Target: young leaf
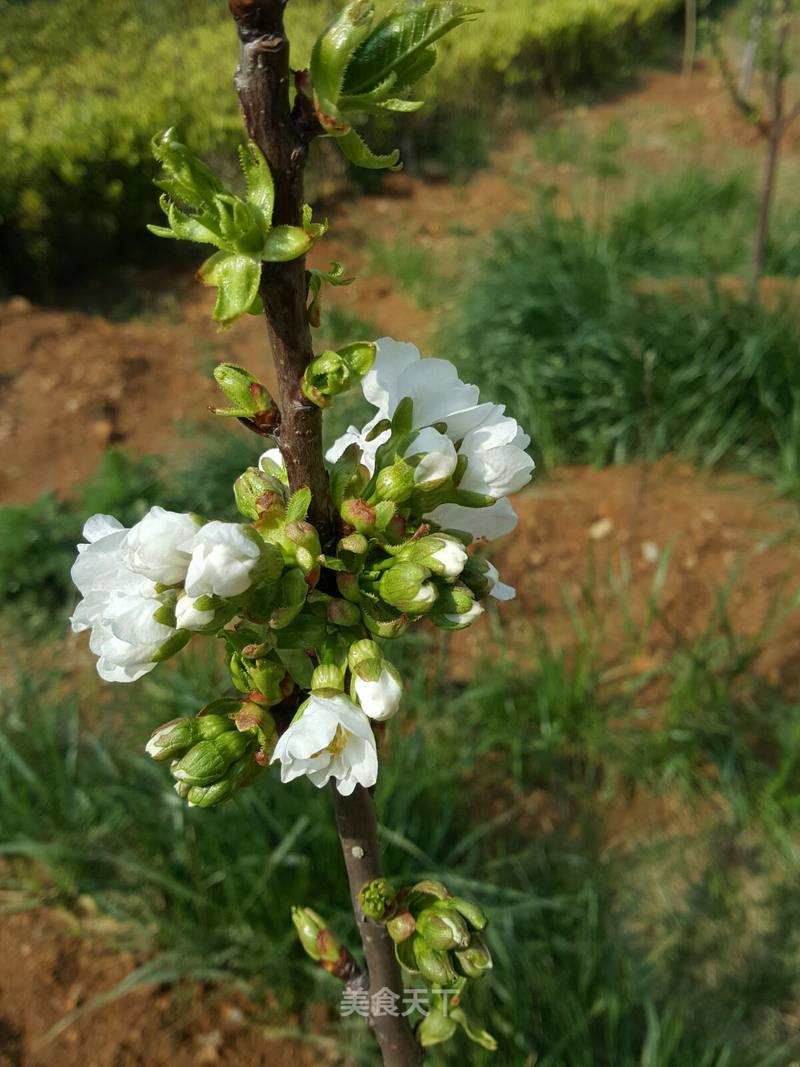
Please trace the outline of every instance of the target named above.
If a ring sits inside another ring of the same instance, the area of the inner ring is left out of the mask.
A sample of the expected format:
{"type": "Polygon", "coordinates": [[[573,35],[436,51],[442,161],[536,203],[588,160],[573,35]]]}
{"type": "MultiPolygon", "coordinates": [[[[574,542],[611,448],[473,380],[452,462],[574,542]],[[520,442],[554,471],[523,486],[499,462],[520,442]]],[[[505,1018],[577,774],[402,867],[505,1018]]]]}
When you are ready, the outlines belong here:
{"type": "Polygon", "coordinates": [[[373,153],[355,131],[351,129],[348,133],[337,139],[344,154],[352,163],[366,169],[399,169],[399,150],[395,149],[387,155],[377,155],[373,153]]]}
{"type": "Polygon", "coordinates": [[[372,99],[370,94],[351,96],[342,96],[340,103],[341,110],[345,113],[360,112],[371,115],[380,115],[387,111],[394,112],[414,113],[424,105],[424,101],[417,101],[392,98],[381,100],[372,99]]]}
{"type": "Polygon", "coordinates": [[[239,146],[239,156],[247,187],[247,199],[249,203],[263,213],[267,225],[271,226],[274,203],[274,186],[272,176],[266,160],[257,145],[250,140],[246,146],[239,146]]]}
{"type": "Polygon", "coordinates": [[[335,286],[342,286],[352,284],[353,278],[344,278],[344,268],[340,262],[334,261],[331,265],[330,270],[326,272],[316,269],[312,269],[308,272],[309,286],[309,301],[307,311],[309,324],[313,327],[320,327],[320,313],[321,291],[323,281],[335,286]]]}
{"type": "Polygon", "coordinates": [[[202,266],[198,273],[204,284],[217,287],[217,297],[213,313],[214,319],[224,325],[228,325],[236,319],[249,311],[257,296],[261,273],[261,261],[256,257],[220,251],[211,256],[202,266]]]}
{"type": "Polygon", "coordinates": [[[197,157],[184,145],[175,138],[175,128],[170,128],[154,136],[151,143],[153,155],[164,169],[164,176],[154,183],[176,199],[192,207],[201,209],[217,194],[225,191],[224,187],[213,171],[197,157]]]}
{"type": "Polygon", "coordinates": [[[393,72],[398,73],[398,82],[401,81],[399,70],[404,68],[407,76],[409,65],[417,56],[450,31],[480,13],[480,9],[467,6],[455,0],[427,0],[423,4],[411,6],[407,3],[397,7],[378,23],[356,52],[347,68],[344,83],[344,92],[349,95],[367,92],[382,82],[393,72]]]}
{"type": "Polygon", "coordinates": [[[286,516],[287,522],[292,521],[300,521],[305,519],[311,502],[312,497],[311,490],[307,487],[302,487],[292,495],[287,507],[286,516]]]}
{"type": "Polygon", "coordinates": [[[265,244],[262,257],[266,262],[283,262],[297,258],[305,254],[313,243],[313,236],[300,227],[288,226],[276,226],[271,229],[265,244]]]}
{"type": "Polygon", "coordinates": [[[314,44],[310,62],[310,74],[312,87],[324,110],[336,108],[347,66],[354,52],[368,35],[374,15],[374,6],[371,0],[353,0],[332,19],[314,44]]]}

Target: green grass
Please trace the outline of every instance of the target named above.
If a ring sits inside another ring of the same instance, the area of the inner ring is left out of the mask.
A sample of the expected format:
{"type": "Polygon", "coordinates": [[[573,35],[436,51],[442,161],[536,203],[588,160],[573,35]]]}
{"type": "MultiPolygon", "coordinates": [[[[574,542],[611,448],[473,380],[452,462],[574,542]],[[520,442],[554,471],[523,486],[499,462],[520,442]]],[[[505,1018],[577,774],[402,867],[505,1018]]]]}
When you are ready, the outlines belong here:
{"type": "MultiPolygon", "coordinates": [[[[502,1064],[560,1067],[788,1067],[800,1052],[790,1015],[800,984],[794,768],[800,755],[800,704],[752,677],[751,661],[762,634],[743,651],[731,641],[722,597],[719,614],[704,636],[681,644],[662,670],[664,731],[642,728],[641,719],[654,713],[639,685],[609,686],[601,656],[602,631],[585,615],[575,653],[567,656],[533,635],[524,670],[502,663],[478,668],[471,684],[448,683],[445,658],[432,673],[425,637],[403,643],[396,653],[409,688],[402,722],[391,725],[378,793],[387,872],[400,881],[431,873],[488,903],[496,967],[491,979],[475,988],[474,1006],[500,1038],[502,1064]],[[620,840],[617,821],[629,802],[645,813],[663,798],[677,797],[685,815],[679,827],[645,835],[632,823],[620,840]]],[[[297,901],[319,907],[348,941],[354,936],[328,798],[303,781],[284,787],[270,774],[219,812],[189,811],[172,793],[166,771],[142,757],[142,742],[156,723],[191,711],[225,683],[207,643],[133,687],[84,687],[85,696],[65,699],[58,671],[21,672],[0,698],[0,853],[14,864],[3,875],[22,905],[42,898],[70,906],[85,894],[118,923],[118,940],[143,952],[149,961],[141,976],[190,974],[243,983],[257,1002],[267,987],[278,999],[271,1020],[321,997],[336,1005],[337,983],[310,967],[294,944],[287,912],[297,901]]],[[[337,1028],[330,1030],[360,1062],[371,1063],[369,1040],[358,1026],[337,1028]]],[[[492,1059],[462,1043],[431,1058],[432,1064],[488,1064],[492,1059]]]]}
{"type": "MultiPolygon", "coordinates": [[[[771,308],[718,288],[713,276],[742,268],[746,254],[740,208],[747,195],[739,178],[714,179],[702,172],[671,180],[623,206],[605,228],[594,228],[579,217],[559,219],[546,206],[500,231],[443,329],[437,351],[457,361],[463,378],[476,382],[533,433],[535,450],[545,463],[613,463],[677,452],[702,465],[730,464],[774,477],[782,487],[797,492],[800,469],[800,352],[795,311],[790,304],[771,308]],[[672,278],[668,289],[653,280],[672,278]]],[[[800,237],[800,218],[776,219],[772,262],[791,263],[800,237]]]]}

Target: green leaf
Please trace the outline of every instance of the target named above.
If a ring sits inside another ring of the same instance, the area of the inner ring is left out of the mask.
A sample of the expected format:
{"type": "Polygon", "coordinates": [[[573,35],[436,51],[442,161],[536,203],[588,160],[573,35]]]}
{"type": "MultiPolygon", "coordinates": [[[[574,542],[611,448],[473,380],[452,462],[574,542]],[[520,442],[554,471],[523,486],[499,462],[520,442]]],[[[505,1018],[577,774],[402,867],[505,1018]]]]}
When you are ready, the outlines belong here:
{"type": "Polygon", "coordinates": [[[363,42],[369,33],[374,15],[374,6],[371,0],[352,0],[348,5],[331,20],[315,42],[310,61],[310,73],[312,88],[324,107],[328,105],[335,109],[341,90],[347,66],[354,52],[363,42]]]}
{"type": "Polygon", "coordinates": [[[379,22],[358,49],[347,68],[344,83],[344,92],[349,95],[366,92],[383,82],[392,72],[397,73],[399,82],[401,69],[407,79],[411,61],[435,42],[462,23],[475,17],[481,9],[467,6],[455,0],[428,0],[423,4],[411,6],[408,0],[405,4],[400,5],[379,22]]]}
{"type": "Polygon", "coordinates": [[[209,215],[194,216],[180,210],[175,203],[170,201],[166,196],[162,196],[160,201],[162,209],[167,216],[172,231],[177,238],[191,241],[197,243],[213,244],[219,247],[221,239],[219,233],[215,232],[209,224],[212,220],[209,215]]]}
{"type": "Polygon", "coordinates": [[[313,236],[300,227],[288,226],[277,226],[272,228],[267,238],[262,255],[263,259],[269,262],[283,262],[295,259],[305,254],[313,243],[313,236]]]}
{"type": "Polygon", "coordinates": [[[278,648],[276,651],[279,658],[294,681],[300,688],[306,690],[310,689],[314,667],[305,652],[299,650],[278,648]]]}
{"type": "Polygon", "coordinates": [[[259,148],[253,141],[249,141],[247,146],[239,146],[239,156],[247,187],[247,201],[262,213],[268,228],[271,226],[274,203],[274,185],[271,173],[266,160],[259,148]]]}
{"type": "Polygon", "coordinates": [[[348,133],[336,139],[345,156],[354,164],[366,169],[389,169],[394,170],[399,169],[399,150],[395,150],[387,155],[377,155],[373,153],[355,131],[351,129],[348,133]]]}
{"type": "Polygon", "coordinates": [[[307,487],[301,487],[292,496],[287,506],[286,515],[286,521],[300,521],[305,520],[312,498],[311,490],[307,487]]]}
{"type": "Polygon", "coordinates": [[[151,144],[154,157],[163,166],[164,174],[155,184],[177,199],[192,207],[200,209],[207,205],[214,195],[225,191],[221,182],[209,167],[205,164],[184,145],[176,139],[174,128],[169,128],[153,137],[151,144]]]}
{"type": "Polygon", "coordinates": [[[341,98],[341,109],[344,114],[359,113],[374,115],[380,115],[386,112],[411,113],[418,111],[424,105],[424,101],[417,101],[392,98],[381,101],[370,101],[366,96],[347,96],[341,98]]]}
{"type": "Polygon", "coordinates": [[[211,256],[202,266],[198,274],[204,284],[217,287],[217,297],[213,313],[214,319],[225,325],[232,323],[235,319],[248,312],[258,294],[261,272],[261,262],[257,257],[221,251],[211,256]]]}
{"type": "Polygon", "coordinates": [[[384,530],[396,513],[396,504],[392,501],[381,501],[375,508],[375,522],[377,530],[384,530]]]}
{"type": "Polygon", "coordinates": [[[398,90],[406,90],[411,87],[434,67],[437,57],[437,51],[435,46],[430,46],[413,54],[396,68],[397,84],[398,90]]]}
{"type": "Polygon", "coordinates": [[[340,262],[333,261],[328,272],[315,269],[309,270],[309,301],[307,311],[309,324],[313,327],[320,327],[320,295],[323,282],[327,282],[334,286],[342,286],[352,284],[353,278],[344,278],[344,268],[340,262]]]}

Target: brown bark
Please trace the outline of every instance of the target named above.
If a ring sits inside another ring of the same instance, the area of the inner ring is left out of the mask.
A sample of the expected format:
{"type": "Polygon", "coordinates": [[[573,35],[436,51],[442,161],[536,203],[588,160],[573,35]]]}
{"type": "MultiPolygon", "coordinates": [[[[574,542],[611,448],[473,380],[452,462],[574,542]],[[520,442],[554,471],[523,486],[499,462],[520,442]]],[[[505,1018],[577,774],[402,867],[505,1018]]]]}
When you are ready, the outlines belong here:
{"type": "MultiPolygon", "coordinates": [[[[347,871],[353,909],[358,923],[369,975],[369,987],[371,996],[386,988],[402,994],[403,986],[400,968],[396,960],[392,942],[384,927],[365,918],[359,908],[358,893],[364,883],[382,876],[377,833],[377,824],[373,799],[368,791],[359,786],[350,797],[341,796],[332,782],[331,789],[337,826],[347,871]]],[[[370,1024],[380,1045],[385,1067],[415,1067],[423,1062],[423,1050],[415,1039],[406,1019],[401,1016],[386,1015],[370,1016],[370,1024]]],[[[398,999],[398,1010],[403,1011],[402,1001],[398,999]]]]}
{"type": "MultiPolygon", "coordinates": [[[[307,99],[299,93],[293,110],[289,105],[289,45],[283,28],[283,13],[287,0],[229,0],[229,7],[237,23],[240,42],[240,62],[235,81],[246,129],[268,160],[275,186],[274,224],[300,225],[303,203],[303,177],[308,145],[318,129],[307,99]]],[[[309,518],[319,530],[323,544],[330,544],[334,534],[329,486],[323,462],[321,412],[302,395],[299,382],[314,353],[306,311],[307,289],[304,259],[263,266],[261,292],[279,387],[280,427],[278,439],[292,490],[307,485],[313,493],[309,518]]],[[[385,928],[365,920],[358,909],[358,893],[363,883],[381,876],[375,811],[371,795],[359,786],[350,798],[332,790],[337,827],[342,844],[353,906],[362,941],[372,993],[387,987],[399,997],[397,1003],[402,1006],[403,979],[385,928]]],[[[422,1052],[405,1017],[383,1014],[369,1018],[380,1047],[385,1067],[417,1067],[422,1061],[422,1052]]]]}

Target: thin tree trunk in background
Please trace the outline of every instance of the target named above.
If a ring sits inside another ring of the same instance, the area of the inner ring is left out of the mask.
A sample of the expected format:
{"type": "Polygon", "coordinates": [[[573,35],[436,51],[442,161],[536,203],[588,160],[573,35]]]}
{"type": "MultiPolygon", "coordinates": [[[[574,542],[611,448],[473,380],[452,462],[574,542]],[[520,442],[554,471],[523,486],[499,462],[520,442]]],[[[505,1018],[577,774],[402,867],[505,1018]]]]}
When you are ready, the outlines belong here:
{"type": "MultiPolygon", "coordinates": [[[[308,98],[298,93],[293,110],[289,105],[289,44],[284,31],[283,14],[287,0],[228,0],[237,25],[240,42],[240,62],[235,81],[246,129],[269,162],[275,186],[274,224],[300,225],[302,215],[304,170],[308,145],[318,129],[308,98]]],[[[329,549],[335,539],[332,505],[323,455],[321,411],[301,394],[300,381],[314,353],[306,309],[307,287],[304,258],[284,263],[263,264],[261,294],[278,381],[281,416],[278,438],[292,491],[307,485],[313,493],[309,518],[319,531],[324,548],[329,549]]],[[[349,798],[332,791],[337,828],[342,844],[353,906],[362,941],[372,992],[388,987],[402,1006],[403,983],[392,942],[382,926],[365,921],[358,906],[358,893],[364,882],[381,877],[376,814],[371,795],[359,786],[349,798]]],[[[388,1014],[370,1015],[370,1024],[380,1045],[384,1067],[419,1067],[423,1053],[405,1016],[388,1014]]]]}
{"type": "Polygon", "coordinates": [[[749,96],[758,48],[768,0],[755,0],[751,21],[749,37],[744,50],[740,74],[739,93],[745,99],[749,96]]]}
{"type": "Polygon", "coordinates": [[[685,0],[685,33],[682,72],[684,76],[690,76],[693,72],[696,54],[697,36],[697,0],[685,0]]]}
{"type": "Polygon", "coordinates": [[[776,42],[771,98],[771,113],[757,225],[752,268],[751,283],[754,291],[763,272],[769,235],[771,207],[773,202],[782,136],[785,131],[784,99],[785,91],[785,57],[790,25],[790,0],[783,0],[777,13],[776,42]]]}

